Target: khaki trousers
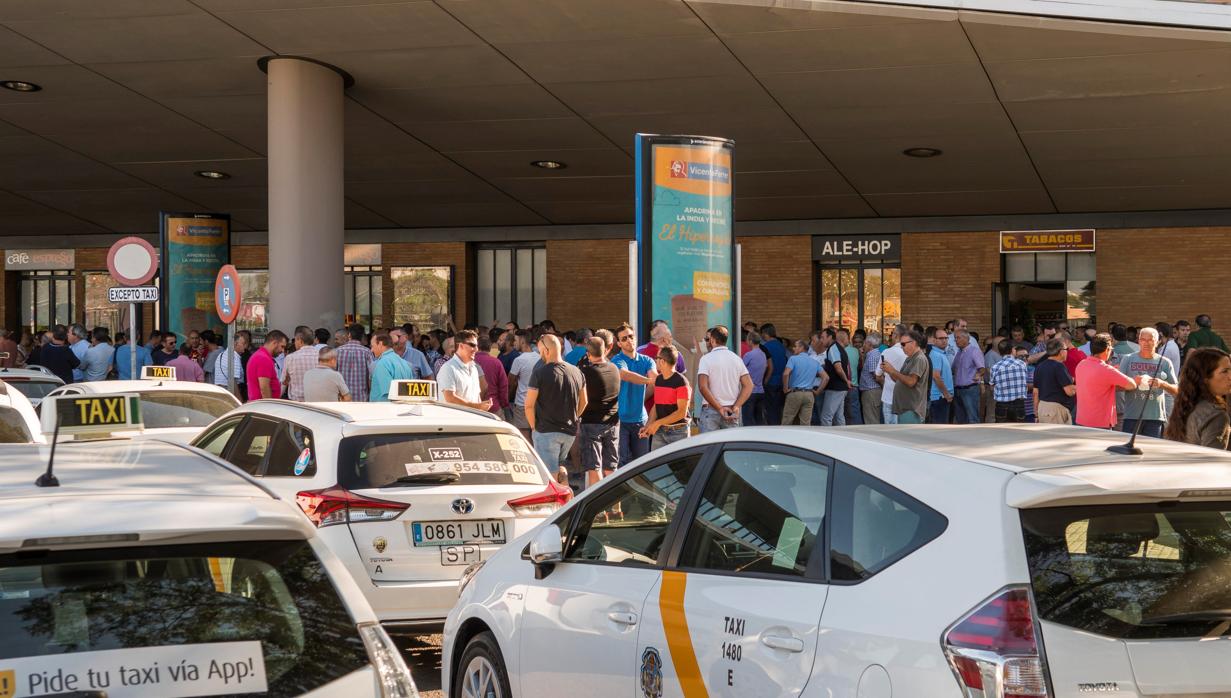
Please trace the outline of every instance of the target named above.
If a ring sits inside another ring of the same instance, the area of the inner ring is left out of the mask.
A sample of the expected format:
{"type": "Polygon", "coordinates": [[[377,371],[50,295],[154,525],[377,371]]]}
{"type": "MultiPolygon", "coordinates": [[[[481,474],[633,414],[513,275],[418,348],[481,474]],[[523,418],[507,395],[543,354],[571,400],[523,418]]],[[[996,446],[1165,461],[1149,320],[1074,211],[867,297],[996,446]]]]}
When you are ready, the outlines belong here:
{"type": "Polygon", "coordinates": [[[1068,425],[1072,425],[1072,416],[1068,408],[1059,403],[1044,401],[1040,401],[1038,407],[1038,413],[1037,418],[1040,423],[1068,425]]]}
{"type": "Polygon", "coordinates": [[[809,390],[796,390],[786,394],[783,411],[782,424],[787,425],[797,424],[802,425],[810,425],[815,399],[814,394],[809,390]]]}
{"type": "Polygon", "coordinates": [[[882,421],[882,390],[879,388],[868,390],[863,390],[860,395],[863,420],[865,424],[880,424],[882,421]]]}

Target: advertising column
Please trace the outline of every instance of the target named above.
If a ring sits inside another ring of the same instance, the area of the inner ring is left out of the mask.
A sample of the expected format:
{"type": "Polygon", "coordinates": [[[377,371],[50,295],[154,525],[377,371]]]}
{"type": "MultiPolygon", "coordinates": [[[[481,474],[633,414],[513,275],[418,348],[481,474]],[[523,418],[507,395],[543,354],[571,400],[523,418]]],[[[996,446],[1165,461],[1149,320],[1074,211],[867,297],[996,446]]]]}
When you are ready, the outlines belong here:
{"type": "Polygon", "coordinates": [[[739,337],[737,325],[735,253],[732,226],[732,141],[718,138],[637,134],[636,139],[637,177],[637,232],[640,296],[638,329],[647,339],[650,321],[661,318],[669,324],[676,341],[686,347],[702,344],[707,327],[722,324],[731,329],[731,342],[739,337]]]}
{"type": "Polygon", "coordinates": [[[171,331],[183,339],[190,330],[200,331],[209,328],[221,333],[224,324],[215,312],[214,291],[215,281],[220,269],[230,262],[230,217],[224,214],[200,213],[165,213],[161,214],[161,277],[162,297],[160,320],[162,329],[171,331]]]}

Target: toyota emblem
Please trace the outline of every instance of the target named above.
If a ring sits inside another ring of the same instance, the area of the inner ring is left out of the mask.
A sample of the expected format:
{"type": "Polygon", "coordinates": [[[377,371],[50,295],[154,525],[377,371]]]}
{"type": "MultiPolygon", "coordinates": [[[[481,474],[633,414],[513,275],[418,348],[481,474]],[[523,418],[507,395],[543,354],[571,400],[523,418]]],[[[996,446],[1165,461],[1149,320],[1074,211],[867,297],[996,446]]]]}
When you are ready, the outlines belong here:
{"type": "Polygon", "coordinates": [[[454,512],[460,515],[467,515],[473,513],[475,506],[473,500],[466,498],[457,498],[452,503],[452,508],[454,512]]]}

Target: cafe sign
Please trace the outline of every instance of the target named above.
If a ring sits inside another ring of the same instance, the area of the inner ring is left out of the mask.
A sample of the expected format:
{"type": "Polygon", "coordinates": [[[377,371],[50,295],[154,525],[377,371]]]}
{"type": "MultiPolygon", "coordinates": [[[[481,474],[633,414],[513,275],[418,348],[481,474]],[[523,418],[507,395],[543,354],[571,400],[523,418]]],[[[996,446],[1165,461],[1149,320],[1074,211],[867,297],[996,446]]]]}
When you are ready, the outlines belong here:
{"type": "Polygon", "coordinates": [[[73,270],[75,266],[75,249],[6,249],[5,254],[5,270],[73,270]]]}
{"type": "Polygon", "coordinates": [[[1000,232],[1000,253],[1076,252],[1095,252],[1095,229],[1078,229],[1072,230],[1006,231],[1000,232]]]}

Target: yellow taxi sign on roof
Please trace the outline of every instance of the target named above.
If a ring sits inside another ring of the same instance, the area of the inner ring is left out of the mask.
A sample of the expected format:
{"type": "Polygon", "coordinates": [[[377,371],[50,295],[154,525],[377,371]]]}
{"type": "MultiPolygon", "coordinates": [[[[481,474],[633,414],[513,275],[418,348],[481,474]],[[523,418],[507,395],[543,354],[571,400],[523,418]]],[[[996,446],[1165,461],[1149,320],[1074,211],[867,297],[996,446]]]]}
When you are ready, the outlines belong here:
{"type": "Polygon", "coordinates": [[[40,408],[42,432],[49,434],[55,433],[58,427],[59,434],[104,433],[131,431],[139,431],[144,428],[139,397],[135,392],[103,395],[61,395],[45,398],[40,408]]]}
{"type": "Polygon", "coordinates": [[[438,401],[438,395],[437,384],[433,381],[423,380],[398,380],[392,382],[390,388],[390,400],[402,402],[423,401],[438,401]]]}
{"type": "Polygon", "coordinates": [[[142,367],[141,378],[147,380],[177,380],[176,368],[172,366],[166,366],[148,365],[142,367]]]}

